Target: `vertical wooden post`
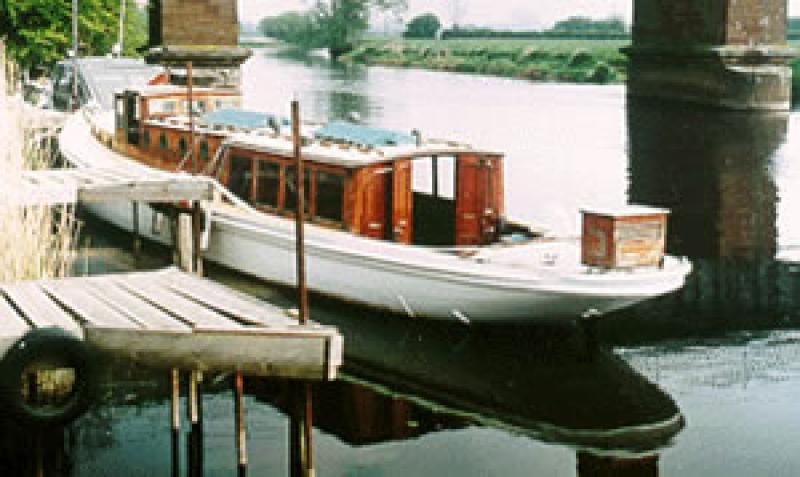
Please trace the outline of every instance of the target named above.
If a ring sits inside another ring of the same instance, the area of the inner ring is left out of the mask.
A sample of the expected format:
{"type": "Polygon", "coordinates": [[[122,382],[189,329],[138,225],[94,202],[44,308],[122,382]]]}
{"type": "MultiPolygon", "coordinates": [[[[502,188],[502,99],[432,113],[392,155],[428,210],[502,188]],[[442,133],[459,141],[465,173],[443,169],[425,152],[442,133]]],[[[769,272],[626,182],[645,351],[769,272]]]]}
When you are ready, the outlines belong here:
{"type": "Polygon", "coordinates": [[[188,455],[189,475],[193,477],[202,477],[203,473],[203,435],[202,412],[202,392],[200,388],[201,372],[196,370],[190,371],[189,380],[188,398],[187,409],[187,417],[190,423],[190,436],[188,444],[188,455]]]}
{"type": "Polygon", "coordinates": [[[246,428],[244,412],[243,393],[244,395],[243,384],[243,377],[241,372],[236,372],[234,379],[235,409],[235,427],[238,474],[239,477],[245,477],[247,472],[246,428]]]}
{"type": "Polygon", "coordinates": [[[195,144],[194,110],[193,99],[193,78],[192,61],[186,63],[187,73],[187,84],[188,106],[188,110],[190,134],[190,140],[189,151],[192,161],[192,174],[198,174],[198,163],[196,155],[194,154],[195,150],[194,144],[195,144]]]}
{"type": "Polygon", "coordinates": [[[181,262],[179,244],[179,214],[176,207],[171,207],[169,214],[169,218],[171,241],[173,256],[173,263],[176,265],[181,266],[181,262]]]}
{"type": "Polygon", "coordinates": [[[306,284],[304,241],[305,195],[304,167],[301,150],[300,119],[299,102],[295,100],[291,102],[292,120],[292,127],[293,149],[296,171],[297,189],[296,236],[296,246],[298,293],[299,318],[300,324],[305,324],[308,318],[308,306],[306,284]]]}
{"type": "Polygon", "coordinates": [[[193,219],[192,215],[184,213],[178,213],[178,250],[179,258],[178,262],[181,269],[190,273],[194,273],[194,255],[193,246],[194,240],[193,235],[193,219]]]}
{"type": "Polygon", "coordinates": [[[301,418],[303,410],[300,398],[300,384],[296,382],[290,382],[289,385],[289,452],[289,473],[290,477],[303,477],[305,472],[305,458],[306,452],[304,452],[304,433],[305,427],[301,418]]]}
{"type": "Polygon", "coordinates": [[[180,392],[179,388],[180,382],[179,369],[173,368],[170,375],[171,381],[171,433],[172,455],[172,477],[179,477],[180,473],[180,454],[179,450],[180,444],[180,419],[179,396],[180,392]]]}
{"type": "Polygon", "coordinates": [[[312,434],[313,430],[313,409],[312,390],[310,382],[304,383],[304,413],[303,417],[304,427],[304,459],[305,463],[304,472],[304,477],[314,477],[315,475],[312,434]]]}
{"type": "Polygon", "coordinates": [[[202,213],[200,203],[200,201],[193,201],[192,218],[192,271],[199,276],[203,276],[203,268],[201,250],[201,229],[202,213]]]}
{"type": "Polygon", "coordinates": [[[78,35],[79,35],[78,28],[78,22],[79,9],[78,0],[72,0],[72,45],[73,49],[72,70],[72,82],[70,108],[71,111],[76,111],[78,108],[78,67],[77,63],[79,46],[78,35]]]}
{"type": "Polygon", "coordinates": [[[139,202],[133,200],[132,205],[133,231],[133,255],[136,262],[140,259],[141,245],[140,225],[139,202]]]}
{"type": "MultiPolygon", "coordinates": [[[[292,476],[298,476],[309,477],[314,475],[313,462],[312,431],[313,427],[312,418],[312,394],[310,384],[306,383],[292,383],[292,411],[290,415],[290,471],[292,476]]],[[[298,303],[299,307],[299,322],[304,325],[308,324],[308,305],[304,245],[305,200],[305,178],[301,147],[302,141],[300,130],[300,116],[299,103],[296,99],[291,102],[293,151],[295,162],[297,183],[296,242],[298,303]]]]}

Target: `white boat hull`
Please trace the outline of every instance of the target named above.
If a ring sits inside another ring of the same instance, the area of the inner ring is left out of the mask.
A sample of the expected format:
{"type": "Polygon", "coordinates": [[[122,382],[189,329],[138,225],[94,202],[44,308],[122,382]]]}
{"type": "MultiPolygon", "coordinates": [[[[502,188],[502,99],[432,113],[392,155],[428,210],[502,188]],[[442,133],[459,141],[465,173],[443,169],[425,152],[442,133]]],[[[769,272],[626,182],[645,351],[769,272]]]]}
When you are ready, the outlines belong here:
{"type": "MultiPolygon", "coordinates": [[[[503,277],[504,267],[470,261],[422,247],[400,246],[309,226],[306,253],[308,287],[313,291],[341,299],[411,316],[471,322],[534,321],[580,318],[588,309],[606,313],[681,287],[690,265],[681,263],[671,263],[672,270],[661,269],[629,276],[614,273],[571,277],[516,273],[503,277]],[[333,241],[325,241],[333,234],[340,236],[333,241]]],[[[290,219],[270,218],[266,221],[223,210],[214,212],[208,247],[203,254],[205,259],[270,282],[291,286],[296,283],[294,241],[290,219]],[[285,221],[282,227],[270,230],[268,222],[285,221]]],[[[89,209],[98,216],[126,230],[132,230],[132,206],[127,202],[89,204],[89,209]]],[[[142,236],[170,244],[169,227],[163,227],[160,235],[152,231],[153,211],[148,207],[140,207],[139,223],[143,225],[142,236]]]]}

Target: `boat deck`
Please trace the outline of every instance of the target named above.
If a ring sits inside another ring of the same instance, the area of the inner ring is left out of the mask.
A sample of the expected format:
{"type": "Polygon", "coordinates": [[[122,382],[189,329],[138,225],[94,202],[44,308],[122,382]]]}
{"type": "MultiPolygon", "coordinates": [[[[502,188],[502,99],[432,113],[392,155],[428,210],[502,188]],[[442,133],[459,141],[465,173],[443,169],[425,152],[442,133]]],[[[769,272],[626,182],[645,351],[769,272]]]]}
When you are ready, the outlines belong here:
{"type": "Polygon", "coordinates": [[[0,286],[0,348],[7,348],[32,329],[58,326],[95,348],[118,357],[134,359],[151,365],[208,371],[236,371],[250,375],[322,380],[333,380],[342,361],[342,337],[335,328],[314,324],[302,325],[287,316],[283,310],[208,280],[171,268],[155,271],[25,282],[0,286]]]}

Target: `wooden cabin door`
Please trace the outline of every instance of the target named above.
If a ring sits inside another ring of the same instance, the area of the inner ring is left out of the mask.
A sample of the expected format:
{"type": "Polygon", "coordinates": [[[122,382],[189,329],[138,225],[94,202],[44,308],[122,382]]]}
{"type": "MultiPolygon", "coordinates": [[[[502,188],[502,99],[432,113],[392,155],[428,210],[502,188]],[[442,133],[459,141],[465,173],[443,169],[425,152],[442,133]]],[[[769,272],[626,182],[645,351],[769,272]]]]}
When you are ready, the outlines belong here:
{"type": "Polygon", "coordinates": [[[387,210],[386,203],[386,192],[389,182],[387,174],[379,172],[371,171],[367,176],[363,199],[364,201],[364,216],[361,227],[361,235],[372,238],[379,239],[384,239],[386,235],[387,210]]]}
{"type": "Polygon", "coordinates": [[[456,245],[478,245],[490,243],[494,235],[497,218],[499,213],[495,190],[497,186],[492,169],[493,161],[470,155],[463,155],[458,157],[457,164],[456,207],[456,245]]]}
{"type": "Polygon", "coordinates": [[[393,169],[392,192],[392,240],[399,243],[411,244],[413,235],[412,211],[413,203],[412,180],[412,161],[407,159],[395,161],[393,169]]]}

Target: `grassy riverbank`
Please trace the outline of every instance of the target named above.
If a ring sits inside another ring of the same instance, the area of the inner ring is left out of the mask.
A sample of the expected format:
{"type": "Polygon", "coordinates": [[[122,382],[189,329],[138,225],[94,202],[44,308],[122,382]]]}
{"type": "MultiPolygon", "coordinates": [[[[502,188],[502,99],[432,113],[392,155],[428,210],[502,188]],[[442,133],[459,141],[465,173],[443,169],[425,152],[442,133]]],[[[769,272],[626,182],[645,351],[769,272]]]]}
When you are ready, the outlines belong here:
{"type": "Polygon", "coordinates": [[[625,81],[627,58],[619,51],[628,41],[617,40],[480,39],[432,40],[365,40],[355,50],[341,58],[344,62],[378,65],[419,68],[443,71],[484,74],[542,81],[605,83],[616,83],[625,81]]]}

